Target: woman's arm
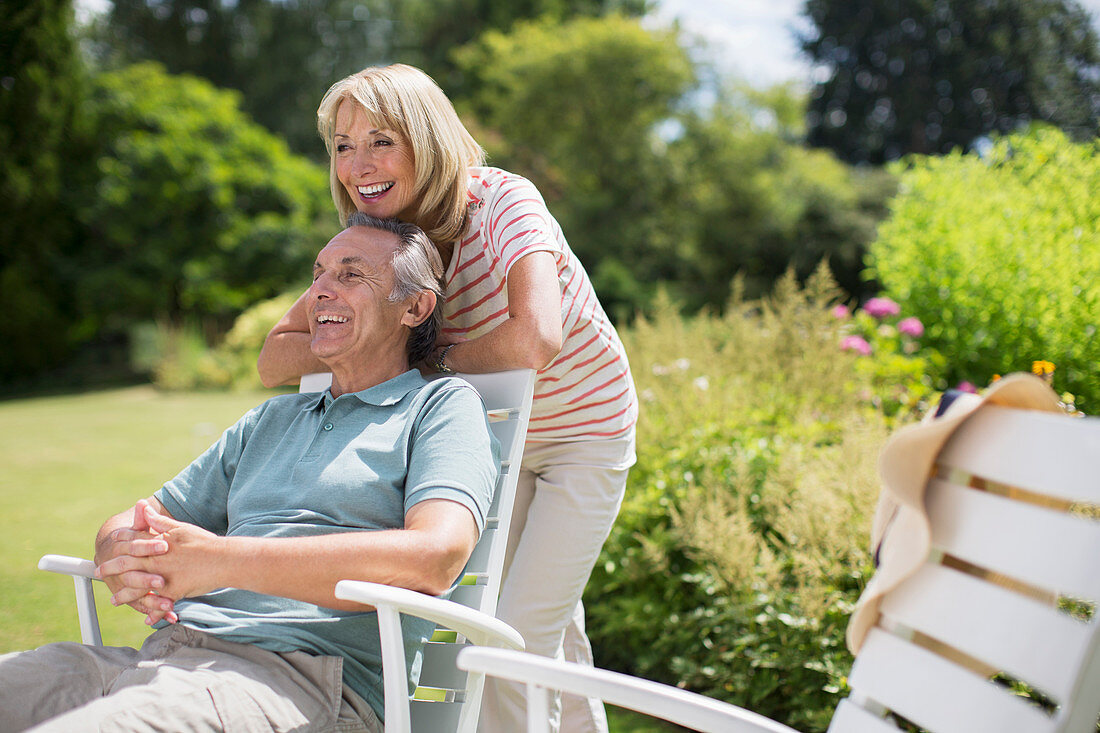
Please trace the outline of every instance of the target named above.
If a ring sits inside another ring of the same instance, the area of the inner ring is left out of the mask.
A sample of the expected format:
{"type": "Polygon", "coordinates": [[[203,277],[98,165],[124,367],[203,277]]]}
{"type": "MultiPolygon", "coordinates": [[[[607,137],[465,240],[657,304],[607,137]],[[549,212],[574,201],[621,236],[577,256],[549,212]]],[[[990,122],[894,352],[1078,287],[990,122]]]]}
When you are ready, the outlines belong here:
{"type": "MultiPolygon", "coordinates": [[[[560,352],[562,345],[561,294],[554,255],[543,250],[524,255],[511,266],[507,280],[509,318],[492,330],[475,339],[458,342],[447,350],[445,365],[454,370],[469,373],[482,373],[520,368],[542,369],[560,352]]],[[[436,349],[428,360],[431,365],[437,363],[442,347],[436,349]]]]}
{"type": "Polygon", "coordinates": [[[311,339],[305,305],[306,293],[303,293],[282,318],[271,330],[266,338],[258,360],[257,367],[262,382],[265,387],[272,387],[296,383],[303,374],[329,371],[327,367],[314,357],[310,349],[311,339]]]}

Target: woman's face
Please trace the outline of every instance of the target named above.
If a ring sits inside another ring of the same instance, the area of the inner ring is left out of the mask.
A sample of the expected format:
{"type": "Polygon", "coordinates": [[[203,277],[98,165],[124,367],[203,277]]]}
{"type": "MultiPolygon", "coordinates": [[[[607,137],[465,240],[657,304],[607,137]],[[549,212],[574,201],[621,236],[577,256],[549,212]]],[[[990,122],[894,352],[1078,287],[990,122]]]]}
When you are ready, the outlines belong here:
{"type": "Polygon", "coordinates": [[[360,212],[381,218],[397,218],[411,222],[416,202],[414,159],[411,145],[404,135],[397,131],[377,127],[360,106],[352,101],[342,102],[337,111],[333,147],[337,177],[360,212]]]}

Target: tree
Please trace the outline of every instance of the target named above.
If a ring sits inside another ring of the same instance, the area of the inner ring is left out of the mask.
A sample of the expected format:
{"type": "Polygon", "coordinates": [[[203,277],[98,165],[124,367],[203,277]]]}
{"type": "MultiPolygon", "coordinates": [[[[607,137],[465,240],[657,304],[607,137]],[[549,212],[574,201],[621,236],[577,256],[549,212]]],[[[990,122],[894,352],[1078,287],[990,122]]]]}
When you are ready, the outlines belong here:
{"type": "Polygon", "coordinates": [[[0,66],[0,148],[3,152],[3,164],[0,168],[0,310],[4,315],[0,332],[4,347],[0,352],[0,382],[39,371],[61,361],[79,334],[74,319],[74,305],[69,295],[75,273],[71,256],[78,229],[71,211],[71,190],[80,180],[79,161],[85,156],[87,143],[83,104],[84,74],[70,34],[72,11],[70,0],[29,0],[25,2],[0,4],[0,47],[5,55],[0,66]]]}
{"type": "Polygon", "coordinates": [[[1080,140],[1096,135],[1100,118],[1100,42],[1087,13],[1073,0],[871,0],[854,4],[844,0],[806,0],[804,12],[817,28],[816,36],[801,39],[804,52],[828,71],[828,78],[816,85],[808,112],[809,144],[831,148],[846,161],[878,163],[912,153],[930,154],[945,153],[956,147],[968,149],[976,139],[996,132],[1010,133],[1038,119],[1058,125],[1080,140]]]}
{"type": "Polygon", "coordinates": [[[95,26],[101,56],[116,65],[142,60],[158,60],[172,73],[194,74],[242,93],[244,111],[270,130],[284,137],[293,150],[320,159],[325,151],[317,136],[315,112],[322,95],[333,82],[366,66],[399,60],[422,67],[452,93],[462,84],[449,57],[452,50],[486,30],[508,28],[518,19],[546,16],[560,19],[580,14],[597,14],[620,8],[641,14],[648,0],[526,0],[500,3],[494,0],[214,0],[113,0],[112,11],[95,26]]]}
{"type": "Polygon", "coordinates": [[[99,174],[92,189],[81,192],[79,214],[92,235],[80,261],[85,273],[76,292],[82,311],[98,314],[104,327],[122,328],[140,321],[159,320],[177,324],[186,320],[204,321],[215,332],[251,303],[273,295],[304,274],[324,237],[317,222],[330,220],[325,170],[290,154],[283,142],[255,124],[240,111],[238,93],[217,89],[199,78],[167,75],[157,64],[145,63],[98,76],[91,101],[97,116],[101,147],[94,156],[99,174]]]}
{"type": "Polygon", "coordinates": [[[480,133],[495,163],[525,175],[536,183],[591,276],[604,305],[619,319],[649,307],[660,284],[689,309],[725,306],[733,277],[742,276],[750,298],[764,294],[792,263],[804,278],[827,256],[844,288],[858,292],[862,255],[892,189],[890,176],[873,172],[855,173],[826,151],[807,151],[795,142],[801,137],[802,97],[789,88],[755,92],[742,87],[722,89],[713,105],[689,103],[695,71],[673,32],[649,32],[632,19],[578,19],[566,24],[519,24],[509,33],[489,33],[456,54],[455,59],[471,82],[470,117],[488,129],[480,133]]]}
{"type": "Polygon", "coordinates": [[[853,170],[827,151],[808,149],[795,142],[799,132],[782,120],[793,109],[802,109],[805,101],[791,89],[777,88],[764,93],[732,86],[721,91],[712,107],[688,111],[682,115],[683,133],[670,143],[667,158],[677,181],[671,188],[686,229],[683,240],[693,244],[680,250],[688,257],[690,272],[682,284],[682,298],[691,306],[723,307],[729,298],[731,281],[740,277],[747,298],[763,297],[790,267],[803,282],[823,260],[827,260],[837,283],[853,296],[862,293],[862,258],[886,209],[885,203],[894,189],[893,177],[879,170],[853,170]]]}
{"type": "Polygon", "coordinates": [[[510,33],[489,32],[454,55],[473,92],[467,105],[473,118],[487,129],[478,136],[487,146],[495,163],[528,176],[539,188],[595,282],[602,301],[613,312],[621,307],[628,313],[640,303],[657,280],[677,278],[676,258],[667,256],[679,244],[674,230],[662,228],[670,180],[663,166],[659,125],[669,118],[694,81],[693,67],[673,32],[649,32],[636,21],[618,15],[599,19],[583,18],[560,24],[545,21],[517,24],[510,33]]]}

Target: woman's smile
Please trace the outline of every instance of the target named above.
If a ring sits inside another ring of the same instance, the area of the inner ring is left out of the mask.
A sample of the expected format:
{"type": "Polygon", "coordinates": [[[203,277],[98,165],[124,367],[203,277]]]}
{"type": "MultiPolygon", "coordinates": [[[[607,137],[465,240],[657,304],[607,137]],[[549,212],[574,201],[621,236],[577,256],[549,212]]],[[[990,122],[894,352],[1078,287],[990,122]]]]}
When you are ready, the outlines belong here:
{"type": "Polygon", "coordinates": [[[411,145],[402,133],[376,124],[356,102],[347,100],[340,105],[337,113],[334,140],[334,162],[338,179],[360,212],[383,218],[395,217],[411,221],[416,197],[415,184],[415,168],[411,145]]]}

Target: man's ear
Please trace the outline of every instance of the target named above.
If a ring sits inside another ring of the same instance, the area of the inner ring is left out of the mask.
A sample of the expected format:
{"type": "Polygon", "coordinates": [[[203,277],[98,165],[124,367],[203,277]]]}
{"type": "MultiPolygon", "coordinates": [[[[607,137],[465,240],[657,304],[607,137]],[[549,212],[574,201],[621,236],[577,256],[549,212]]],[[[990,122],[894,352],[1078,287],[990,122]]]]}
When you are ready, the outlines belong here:
{"type": "Polygon", "coordinates": [[[435,308],[437,299],[435,293],[429,290],[421,290],[415,298],[407,301],[408,307],[402,316],[401,323],[411,328],[415,328],[430,317],[435,308]]]}

